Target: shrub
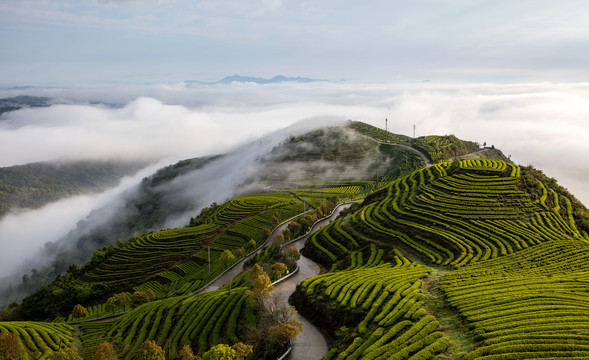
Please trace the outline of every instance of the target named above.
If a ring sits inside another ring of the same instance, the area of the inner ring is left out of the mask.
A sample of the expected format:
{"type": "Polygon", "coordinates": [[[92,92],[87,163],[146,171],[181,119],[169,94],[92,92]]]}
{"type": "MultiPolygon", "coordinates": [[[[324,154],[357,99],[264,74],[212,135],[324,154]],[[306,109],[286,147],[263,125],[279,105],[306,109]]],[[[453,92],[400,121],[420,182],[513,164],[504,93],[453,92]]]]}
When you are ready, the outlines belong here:
{"type": "Polygon", "coordinates": [[[131,359],[134,360],[165,360],[165,351],[152,340],[151,341],[147,341],[143,342],[141,346],[132,354],[131,359]]]}
{"type": "Polygon", "coordinates": [[[117,356],[111,344],[107,342],[103,342],[101,343],[100,343],[96,351],[93,355],[93,360],[117,360],[117,356]]]}

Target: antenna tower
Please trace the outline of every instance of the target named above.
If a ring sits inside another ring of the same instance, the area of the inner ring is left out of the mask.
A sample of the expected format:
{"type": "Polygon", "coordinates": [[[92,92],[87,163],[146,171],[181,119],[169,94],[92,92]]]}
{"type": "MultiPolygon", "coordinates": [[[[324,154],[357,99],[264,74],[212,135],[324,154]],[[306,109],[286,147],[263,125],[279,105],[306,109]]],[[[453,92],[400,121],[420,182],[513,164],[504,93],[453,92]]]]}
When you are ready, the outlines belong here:
{"type": "Polygon", "coordinates": [[[414,123],[413,128],[413,136],[415,139],[416,135],[416,126],[414,123]]]}

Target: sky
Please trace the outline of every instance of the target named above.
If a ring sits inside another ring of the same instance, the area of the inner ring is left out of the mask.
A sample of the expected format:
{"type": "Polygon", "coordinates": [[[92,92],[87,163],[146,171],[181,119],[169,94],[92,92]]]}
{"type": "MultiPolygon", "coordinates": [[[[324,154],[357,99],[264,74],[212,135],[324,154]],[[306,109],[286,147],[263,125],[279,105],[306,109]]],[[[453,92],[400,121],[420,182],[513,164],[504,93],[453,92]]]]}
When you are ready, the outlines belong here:
{"type": "Polygon", "coordinates": [[[401,81],[429,81],[504,82],[533,81],[572,82],[587,81],[589,73],[589,2],[582,0],[477,0],[427,1],[369,0],[361,2],[350,0],[53,0],[2,0],[0,4],[0,83],[18,85],[33,83],[175,82],[192,79],[215,80],[233,74],[269,77],[277,74],[307,76],[321,79],[380,82],[401,81]]]}

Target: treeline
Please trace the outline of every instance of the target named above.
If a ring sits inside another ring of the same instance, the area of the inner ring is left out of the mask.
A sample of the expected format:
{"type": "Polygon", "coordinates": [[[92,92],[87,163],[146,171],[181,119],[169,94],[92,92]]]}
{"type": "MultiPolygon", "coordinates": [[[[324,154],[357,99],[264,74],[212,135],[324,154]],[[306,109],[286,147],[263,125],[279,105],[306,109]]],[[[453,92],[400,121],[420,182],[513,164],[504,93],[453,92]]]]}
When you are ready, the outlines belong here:
{"type": "Polygon", "coordinates": [[[87,193],[94,193],[102,191],[117,184],[122,177],[136,172],[145,166],[146,162],[98,161],[78,161],[74,162],[64,162],[54,163],[44,162],[0,168],[0,218],[16,208],[36,208],[69,196],[87,193]]]}

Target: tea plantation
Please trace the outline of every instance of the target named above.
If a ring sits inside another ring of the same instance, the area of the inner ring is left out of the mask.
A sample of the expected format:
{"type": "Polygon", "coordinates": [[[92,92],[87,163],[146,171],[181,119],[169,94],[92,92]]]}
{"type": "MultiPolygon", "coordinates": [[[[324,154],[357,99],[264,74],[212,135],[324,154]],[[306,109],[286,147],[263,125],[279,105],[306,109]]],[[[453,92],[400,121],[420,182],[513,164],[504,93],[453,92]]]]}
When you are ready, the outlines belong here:
{"type": "Polygon", "coordinates": [[[308,279],[299,285],[295,298],[298,308],[331,333],[333,349],[327,357],[335,359],[418,359],[443,358],[488,359],[589,358],[589,339],[587,335],[589,320],[589,238],[586,227],[587,212],[571,195],[535,170],[491,159],[466,159],[439,163],[396,180],[386,188],[368,197],[360,207],[312,235],[307,242],[306,254],[332,269],[328,274],[308,279]],[[439,290],[441,306],[426,291],[425,282],[439,290]],[[436,311],[453,312],[453,323],[436,311]],[[472,342],[466,349],[461,343],[466,338],[472,342]],[[440,276],[429,278],[434,267],[440,276]]]}
{"type": "MultiPolygon", "coordinates": [[[[262,161],[280,163],[281,167],[263,169],[258,180],[268,186],[254,194],[242,196],[204,208],[186,227],[143,234],[97,251],[91,262],[79,268],[74,266],[49,285],[2,313],[23,321],[0,321],[0,336],[16,334],[29,359],[46,359],[63,347],[75,346],[84,359],[91,359],[103,341],[112,343],[118,359],[131,359],[146,340],[164,349],[167,359],[186,359],[185,345],[200,357],[217,344],[269,344],[278,327],[296,333],[296,322],[289,323],[284,316],[266,333],[259,332],[279,306],[263,296],[270,281],[254,271],[273,271],[271,278],[278,279],[287,265],[293,271],[298,253],[284,243],[307,231],[311,224],[332,210],[337,200],[354,199],[355,203],[339,217],[308,236],[302,253],[322,266],[321,273],[299,282],[289,302],[305,317],[322,330],[330,349],[324,359],[487,359],[589,359],[589,211],[565,189],[533,167],[521,167],[504,160],[500,151],[478,151],[478,145],[448,136],[428,136],[415,139],[389,133],[361,123],[349,122],[346,130],[323,130],[292,138],[262,161]],[[197,292],[238,260],[264,244],[268,247],[245,263],[248,269],[217,290],[204,293],[197,292]],[[287,219],[292,220],[282,234],[267,244],[272,229],[287,219]],[[335,169],[349,169],[350,176],[318,180],[335,169]],[[306,155],[326,167],[305,168],[302,164],[306,155]],[[70,314],[77,303],[86,306],[85,314],[70,314]],[[435,164],[425,167],[419,152],[435,164]],[[261,290],[253,286],[255,278],[263,280],[261,290]],[[303,172],[290,174],[291,169],[301,166],[303,172]],[[111,319],[84,321],[115,314],[111,319]],[[389,173],[382,169],[394,161],[389,173]],[[372,157],[381,159],[372,163],[365,159],[372,157]]],[[[247,359],[276,358],[289,344],[281,338],[282,345],[270,351],[255,349],[247,359]]]]}

